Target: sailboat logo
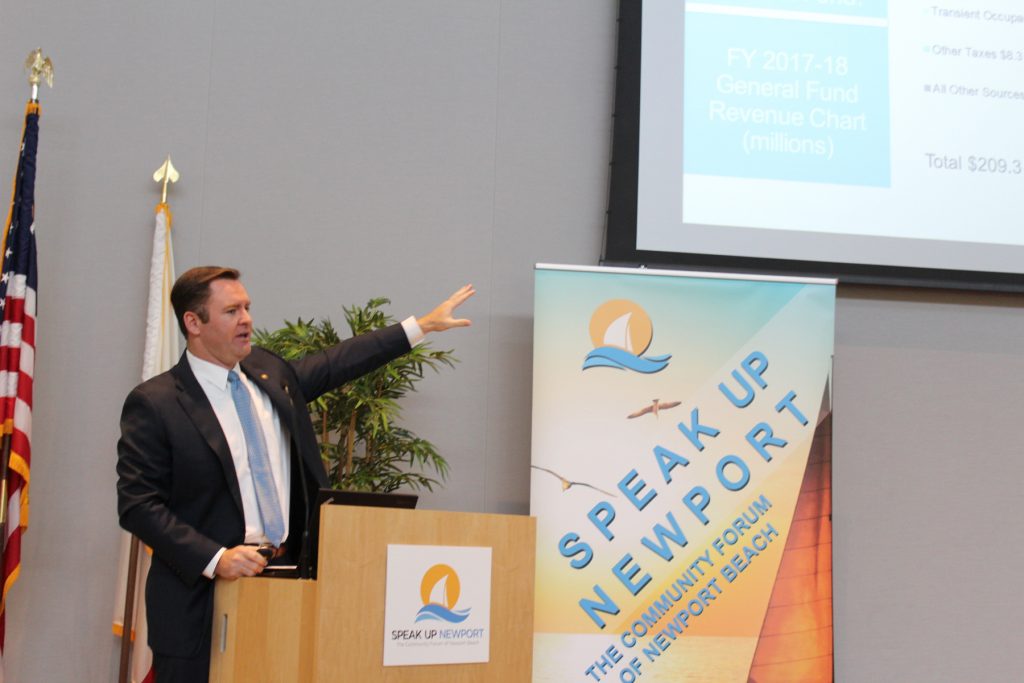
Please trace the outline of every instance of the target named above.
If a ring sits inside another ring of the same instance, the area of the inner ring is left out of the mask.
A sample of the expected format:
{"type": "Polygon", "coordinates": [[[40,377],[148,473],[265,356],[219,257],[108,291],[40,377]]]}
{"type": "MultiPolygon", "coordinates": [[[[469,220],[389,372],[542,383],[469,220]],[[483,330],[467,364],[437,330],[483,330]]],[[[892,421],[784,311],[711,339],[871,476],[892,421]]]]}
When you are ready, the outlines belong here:
{"type": "Polygon", "coordinates": [[[583,366],[584,370],[595,367],[609,367],[649,374],[661,371],[667,366],[672,355],[642,356],[648,349],[653,338],[653,328],[650,318],[641,306],[631,300],[617,299],[605,302],[594,311],[590,321],[589,332],[595,348],[586,356],[583,366]]]}
{"type": "Polygon", "coordinates": [[[459,577],[453,568],[445,564],[437,564],[428,569],[422,579],[420,589],[423,606],[417,614],[415,622],[430,620],[458,623],[464,621],[470,614],[471,609],[453,610],[460,596],[461,586],[459,577]]]}

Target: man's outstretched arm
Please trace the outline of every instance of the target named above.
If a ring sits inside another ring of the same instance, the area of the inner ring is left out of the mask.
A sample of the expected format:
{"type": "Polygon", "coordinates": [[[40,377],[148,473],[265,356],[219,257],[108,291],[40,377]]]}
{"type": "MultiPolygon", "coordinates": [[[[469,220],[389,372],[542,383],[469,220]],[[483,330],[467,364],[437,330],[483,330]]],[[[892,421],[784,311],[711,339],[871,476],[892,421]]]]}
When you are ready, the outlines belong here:
{"type": "Polygon", "coordinates": [[[312,400],[329,390],[375,369],[407,352],[427,334],[470,325],[471,320],[454,317],[454,310],[476,293],[472,285],[465,285],[427,314],[417,319],[411,317],[402,323],[369,332],[350,338],[327,350],[304,357],[291,363],[306,401],[312,400]]]}

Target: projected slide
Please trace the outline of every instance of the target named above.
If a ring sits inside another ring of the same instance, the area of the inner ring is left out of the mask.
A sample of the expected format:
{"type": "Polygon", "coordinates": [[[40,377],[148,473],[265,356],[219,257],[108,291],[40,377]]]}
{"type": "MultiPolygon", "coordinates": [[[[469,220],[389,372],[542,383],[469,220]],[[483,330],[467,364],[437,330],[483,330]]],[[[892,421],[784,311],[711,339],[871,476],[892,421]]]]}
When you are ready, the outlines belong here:
{"type": "Polygon", "coordinates": [[[686,66],[684,108],[684,173],[889,187],[890,179],[888,55],[888,28],[875,20],[865,24],[865,8],[853,16],[838,14],[812,22],[793,19],[766,18],[755,14],[724,14],[714,11],[722,6],[708,3],[699,12],[689,7],[686,22],[686,66]]]}
{"type": "Polygon", "coordinates": [[[1024,2],[1001,0],[951,3],[914,0],[714,0],[701,2],[644,1],[637,246],[640,250],[736,254],[768,258],[817,260],[1022,273],[1024,249],[1007,250],[1001,247],[1024,247],[1024,136],[1019,133],[1024,114],[1024,2]]]}

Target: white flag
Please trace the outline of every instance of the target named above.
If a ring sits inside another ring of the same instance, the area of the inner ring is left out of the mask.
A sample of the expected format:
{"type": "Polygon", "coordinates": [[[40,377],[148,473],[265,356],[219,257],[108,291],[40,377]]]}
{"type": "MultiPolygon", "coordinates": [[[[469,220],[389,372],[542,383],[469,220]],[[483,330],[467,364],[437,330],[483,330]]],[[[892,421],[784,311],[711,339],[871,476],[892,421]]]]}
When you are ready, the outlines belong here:
{"type": "Polygon", "coordinates": [[[175,273],[171,234],[171,216],[167,205],[163,203],[157,205],[150,275],[145,344],[142,377],[144,381],[171,368],[178,361],[179,351],[178,341],[179,337],[176,319],[170,304],[170,292],[175,279],[175,273]]]}
{"type": "MultiPolygon", "coordinates": [[[[177,321],[170,304],[170,293],[175,277],[171,232],[172,218],[166,202],[156,206],[156,223],[154,231],[146,325],[146,334],[142,375],[144,381],[171,368],[178,360],[179,353],[177,321]]],[[[147,644],[147,619],[144,596],[145,582],[151,562],[150,548],[140,546],[135,586],[132,636],[131,683],[153,683],[152,653],[147,644]]],[[[131,535],[122,531],[122,538],[113,628],[115,635],[123,633],[123,618],[131,548],[131,535]]]]}

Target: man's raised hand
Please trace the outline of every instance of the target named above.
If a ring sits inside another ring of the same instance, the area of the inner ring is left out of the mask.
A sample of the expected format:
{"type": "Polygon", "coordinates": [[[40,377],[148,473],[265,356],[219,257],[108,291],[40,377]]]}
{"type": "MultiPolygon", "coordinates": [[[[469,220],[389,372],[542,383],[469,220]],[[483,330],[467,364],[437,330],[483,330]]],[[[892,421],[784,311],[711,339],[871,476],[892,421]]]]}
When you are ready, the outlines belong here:
{"type": "Polygon", "coordinates": [[[453,314],[455,309],[476,293],[472,284],[467,284],[458,290],[428,314],[418,319],[417,322],[425,335],[432,332],[443,331],[455,327],[462,327],[471,325],[470,319],[455,318],[453,314]]]}

